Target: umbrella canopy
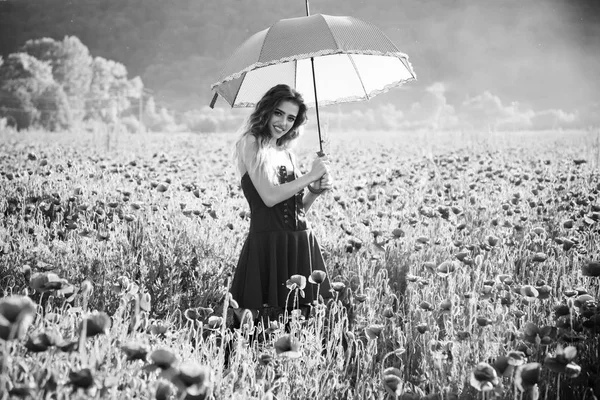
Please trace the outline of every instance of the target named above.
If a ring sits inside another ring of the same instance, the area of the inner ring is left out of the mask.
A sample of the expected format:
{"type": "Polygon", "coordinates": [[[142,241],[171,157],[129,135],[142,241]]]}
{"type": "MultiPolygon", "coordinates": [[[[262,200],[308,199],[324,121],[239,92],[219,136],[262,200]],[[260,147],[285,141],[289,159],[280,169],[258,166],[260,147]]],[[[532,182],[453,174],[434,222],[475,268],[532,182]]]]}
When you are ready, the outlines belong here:
{"type": "Polygon", "coordinates": [[[219,94],[233,107],[253,107],[269,88],[277,84],[286,84],[302,93],[308,108],[316,105],[315,86],[318,97],[318,106],[346,102],[366,100],[416,78],[406,54],[401,52],[381,30],[369,23],[353,17],[315,14],[309,16],[280,20],[272,26],[251,36],[234,52],[225,65],[220,80],[211,86],[215,93],[211,104],[212,108],[219,94]]]}

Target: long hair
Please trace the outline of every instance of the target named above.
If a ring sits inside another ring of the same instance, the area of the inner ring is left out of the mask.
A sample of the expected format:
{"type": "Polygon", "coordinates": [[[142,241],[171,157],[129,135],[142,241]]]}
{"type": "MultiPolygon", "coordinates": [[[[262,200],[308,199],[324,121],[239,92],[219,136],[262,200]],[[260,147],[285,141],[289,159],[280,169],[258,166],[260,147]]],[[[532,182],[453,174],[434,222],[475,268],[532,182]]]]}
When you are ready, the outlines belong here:
{"type": "Polygon", "coordinates": [[[287,149],[300,134],[300,127],[306,123],[307,119],[306,112],[307,108],[300,93],[285,84],[279,84],[268,90],[256,105],[254,110],[247,120],[242,134],[236,143],[234,157],[238,164],[244,163],[249,172],[258,170],[267,176],[271,182],[277,183],[276,170],[276,166],[272,165],[270,154],[274,149],[269,145],[272,137],[268,125],[270,119],[277,106],[283,101],[289,101],[297,105],[299,109],[298,114],[291,129],[283,136],[276,141],[276,147],[287,149]],[[243,141],[249,135],[256,137],[256,147],[252,159],[242,159],[243,155],[243,141]]]}

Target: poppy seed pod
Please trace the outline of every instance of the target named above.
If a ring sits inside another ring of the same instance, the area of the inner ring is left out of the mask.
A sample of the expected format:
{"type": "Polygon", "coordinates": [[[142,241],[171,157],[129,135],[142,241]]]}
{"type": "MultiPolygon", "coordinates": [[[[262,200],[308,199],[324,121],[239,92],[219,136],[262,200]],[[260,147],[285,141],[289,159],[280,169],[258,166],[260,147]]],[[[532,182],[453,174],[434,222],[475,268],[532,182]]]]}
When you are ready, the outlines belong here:
{"type": "Polygon", "coordinates": [[[90,297],[93,292],[93,287],[92,283],[88,280],[86,278],[81,284],[81,290],[80,288],[83,297],[88,298],[90,297]]]}

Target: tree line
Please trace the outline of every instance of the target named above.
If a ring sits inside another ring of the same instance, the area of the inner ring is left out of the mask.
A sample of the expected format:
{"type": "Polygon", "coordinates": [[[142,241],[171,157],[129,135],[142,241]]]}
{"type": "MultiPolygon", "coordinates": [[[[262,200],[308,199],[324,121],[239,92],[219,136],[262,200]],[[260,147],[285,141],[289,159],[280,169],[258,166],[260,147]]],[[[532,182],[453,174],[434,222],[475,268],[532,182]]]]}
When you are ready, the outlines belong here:
{"type": "MultiPolygon", "coordinates": [[[[27,40],[48,37],[59,41],[66,36],[77,36],[95,55],[124,64],[132,75],[141,77],[148,88],[152,88],[156,96],[178,110],[187,110],[209,104],[211,96],[210,85],[217,81],[224,62],[231,52],[249,36],[271,25],[279,19],[303,16],[306,12],[304,0],[277,2],[270,0],[241,1],[237,0],[62,0],[0,0],[0,55],[5,56],[18,51],[27,40]]],[[[311,13],[322,13],[336,15],[352,15],[381,24],[381,28],[400,26],[411,17],[411,12],[403,9],[396,0],[377,0],[377,4],[362,0],[310,0],[311,13]]]]}

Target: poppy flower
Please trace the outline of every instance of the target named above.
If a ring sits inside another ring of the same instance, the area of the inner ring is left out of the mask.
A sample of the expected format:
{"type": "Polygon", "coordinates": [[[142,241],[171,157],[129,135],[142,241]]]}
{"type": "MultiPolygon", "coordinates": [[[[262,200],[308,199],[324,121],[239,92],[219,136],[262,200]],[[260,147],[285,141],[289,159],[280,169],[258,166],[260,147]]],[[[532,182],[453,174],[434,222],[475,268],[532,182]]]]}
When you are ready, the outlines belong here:
{"type": "Polygon", "coordinates": [[[500,382],[496,370],[489,364],[484,362],[480,362],[471,373],[470,378],[470,383],[473,387],[479,391],[485,392],[493,390],[500,382]]]}
{"type": "Polygon", "coordinates": [[[386,318],[390,318],[394,317],[395,314],[392,308],[390,307],[385,307],[385,308],[382,313],[382,315],[386,318]]]}
{"type": "Polygon", "coordinates": [[[80,370],[75,371],[71,370],[69,373],[69,383],[73,385],[74,387],[78,388],[87,389],[91,388],[94,384],[94,378],[92,372],[89,368],[85,368],[80,370]]]}
{"type": "Polygon", "coordinates": [[[210,367],[191,362],[183,364],[179,367],[179,371],[176,377],[187,387],[194,385],[201,387],[206,387],[210,380],[211,371],[210,367]]]}
{"type": "Polygon", "coordinates": [[[448,299],[444,299],[440,304],[440,309],[442,312],[443,313],[448,313],[451,311],[452,307],[452,301],[448,299]]]}
{"type": "Polygon", "coordinates": [[[258,360],[260,365],[266,366],[270,364],[272,362],[273,358],[271,354],[267,353],[263,353],[259,356],[258,360]]]}
{"type": "Polygon", "coordinates": [[[354,298],[355,302],[360,303],[362,303],[367,300],[367,295],[363,293],[358,293],[354,295],[354,298]]]}
{"type": "Polygon", "coordinates": [[[116,282],[112,284],[111,289],[113,293],[118,294],[122,294],[126,292],[129,288],[130,286],[130,281],[128,277],[124,276],[119,276],[121,277],[118,277],[116,282]]]}
{"type": "Polygon", "coordinates": [[[487,242],[491,247],[495,247],[498,243],[499,242],[499,238],[495,236],[491,235],[487,235],[485,239],[487,242]]]}
{"type": "Polygon", "coordinates": [[[417,331],[421,334],[423,334],[429,330],[429,326],[425,323],[421,323],[416,326],[417,331]]]}
{"type": "Polygon", "coordinates": [[[536,286],[535,288],[538,292],[538,299],[547,299],[551,296],[552,288],[548,285],[542,285],[540,286],[536,286]]]}
{"type": "Polygon", "coordinates": [[[265,329],[265,333],[268,334],[270,334],[278,331],[282,329],[283,327],[283,325],[278,321],[269,321],[269,325],[267,329],[265,329]]]}
{"type": "Polygon", "coordinates": [[[158,321],[155,323],[151,324],[149,328],[149,332],[154,335],[166,335],[169,329],[169,324],[162,322],[158,321]]]}
{"type": "Polygon", "coordinates": [[[505,285],[510,286],[513,282],[513,278],[511,275],[507,274],[500,274],[497,276],[497,280],[501,283],[505,285]]]}
{"type": "Polygon", "coordinates": [[[381,334],[383,330],[384,326],[380,324],[371,324],[365,328],[365,332],[368,338],[372,340],[377,339],[381,334]]]}
{"type": "Polygon", "coordinates": [[[147,346],[144,344],[136,342],[131,342],[125,344],[121,346],[121,350],[126,354],[127,360],[131,361],[138,360],[145,360],[148,352],[147,346]]]}
{"type": "Polygon", "coordinates": [[[525,353],[521,351],[516,350],[514,351],[510,351],[507,355],[508,361],[510,365],[517,366],[523,365],[527,359],[525,353]]]}
{"type": "Polygon", "coordinates": [[[293,275],[286,281],[286,285],[289,290],[293,290],[297,289],[302,290],[306,287],[306,284],[307,280],[305,276],[299,275],[293,275]]]}
{"type": "Polygon", "coordinates": [[[290,358],[296,358],[300,357],[299,347],[299,343],[297,339],[291,335],[284,335],[277,340],[274,345],[277,355],[290,358]]]}
{"type": "Polygon", "coordinates": [[[537,289],[531,285],[525,285],[520,288],[520,294],[526,297],[531,298],[536,298],[540,295],[537,289]]]}
{"type": "Polygon", "coordinates": [[[568,305],[564,304],[560,304],[555,306],[554,305],[554,309],[555,315],[557,318],[562,316],[566,316],[571,314],[571,309],[568,305]]]}
{"type": "Polygon", "coordinates": [[[150,354],[150,359],[151,363],[149,369],[154,370],[158,368],[165,370],[174,367],[178,360],[176,355],[172,352],[168,350],[164,349],[157,349],[150,354]]]}
{"type": "Polygon", "coordinates": [[[332,282],[331,285],[332,289],[335,291],[339,292],[343,290],[346,286],[343,282],[332,282]]]}
{"type": "Polygon", "coordinates": [[[104,312],[93,311],[93,312],[86,316],[82,322],[80,326],[80,331],[82,331],[85,325],[85,329],[86,337],[91,337],[95,336],[99,334],[106,334],[111,326],[111,320],[109,316],[104,312]]]}
{"type": "Polygon", "coordinates": [[[582,265],[582,274],[585,276],[595,277],[599,277],[600,275],[600,262],[594,261],[588,261],[582,265]]]}
{"type": "Polygon", "coordinates": [[[537,226],[539,227],[535,227],[532,229],[532,233],[538,236],[546,235],[546,233],[545,228],[537,226]]]}
{"type": "Polygon", "coordinates": [[[595,299],[594,298],[594,297],[586,293],[587,294],[582,294],[577,297],[574,301],[573,303],[576,307],[581,308],[588,302],[593,303],[595,299]]]}
{"type": "Polygon", "coordinates": [[[6,298],[0,299],[0,337],[4,340],[23,339],[36,314],[36,305],[28,296],[14,295],[6,298]]]}
{"type": "Polygon", "coordinates": [[[557,328],[550,326],[538,327],[535,323],[529,322],[524,326],[523,337],[528,343],[537,344],[548,345],[552,343],[556,340],[557,336],[557,328]]]}
{"type": "Polygon", "coordinates": [[[189,308],[184,311],[184,315],[187,320],[189,321],[193,321],[200,320],[203,316],[203,314],[197,309],[199,308],[189,308]]]}
{"type": "Polygon", "coordinates": [[[564,238],[562,242],[562,247],[564,251],[568,251],[569,250],[575,245],[575,241],[574,241],[569,238],[564,238]]]}
{"type": "Polygon", "coordinates": [[[405,232],[402,229],[398,228],[394,228],[392,231],[392,235],[396,238],[404,237],[405,236],[405,232]]]}
{"type": "Polygon", "coordinates": [[[532,256],[532,261],[535,262],[541,262],[546,261],[547,257],[546,253],[538,252],[532,256]]]}
{"type": "Polygon", "coordinates": [[[155,399],[158,400],[166,400],[170,399],[174,390],[174,389],[173,385],[169,382],[165,380],[160,380],[157,384],[157,386],[155,394],[155,399]]]}
{"type": "Polygon", "coordinates": [[[541,369],[541,363],[529,363],[519,366],[516,371],[514,379],[515,385],[521,392],[524,392],[536,388],[539,381],[541,369]]]}
{"type": "Polygon", "coordinates": [[[512,372],[514,367],[510,364],[509,357],[505,356],[499,356],[494,360],[493,365],[494,368],[499,376],[510,376],[512,372]]]}
{"type": "Polygon", "coordinates": [[[386,392],[393,396],[397,396],[402,394],[403,389],[402,376],[401,371],[397,368],[393,367],[389,367],[384,370],[382,375],[383,385],[386,392]]]}
{"type": "Polygon", "coordinates": [[[309,277],[308,281],[313,284],[322,284],[326,278],[326,272],[321,270],[314,270],[309,277]]]}
{"type": "Polygon", "coordinates": [[[56,346],[63,341],[62,336],[58,330],[53,330],[45,332],[40,332],[34,335],[30,336],[25,344],[25,346],[29,351],[34,352],[42,352],[53,346],[56,346]]]}
{"type": "Polygon", "coordinates": [[[68,284],[67,280],[60,278],[57,274],[50,272],[39,272],[32,275],[30,279],[30,287],[35,290],[42,293],[48,291],[53,290],[57,290],[61,289],[68,284]]]}
{"type": "Polygon", "coordinates": [[[554,356],[547,355],[544,362],[544,365],[554,372],[567,374],[570,377],[577,377],[581,371],[581,367],[571,361],[577,356],[577,349],[573,346],[568,346],[564,348],[560,345],[558,345],[554,356]]]}
{"type": "Polygon", "coordinates": [[[219,316],[213,316],[215,315],[211,316],[210,316],[208,320],[208,327],[211,329],[217,329],[221,327],[223,320],[223,318],[219,316]]]}
{"type": "Polygon", "coordinates": [[[436,269],[436,274],[441,277],[446,277],[452,273],[456,271],[456,266],[453,262],[449,261],[443,261],[436,269]]]}

